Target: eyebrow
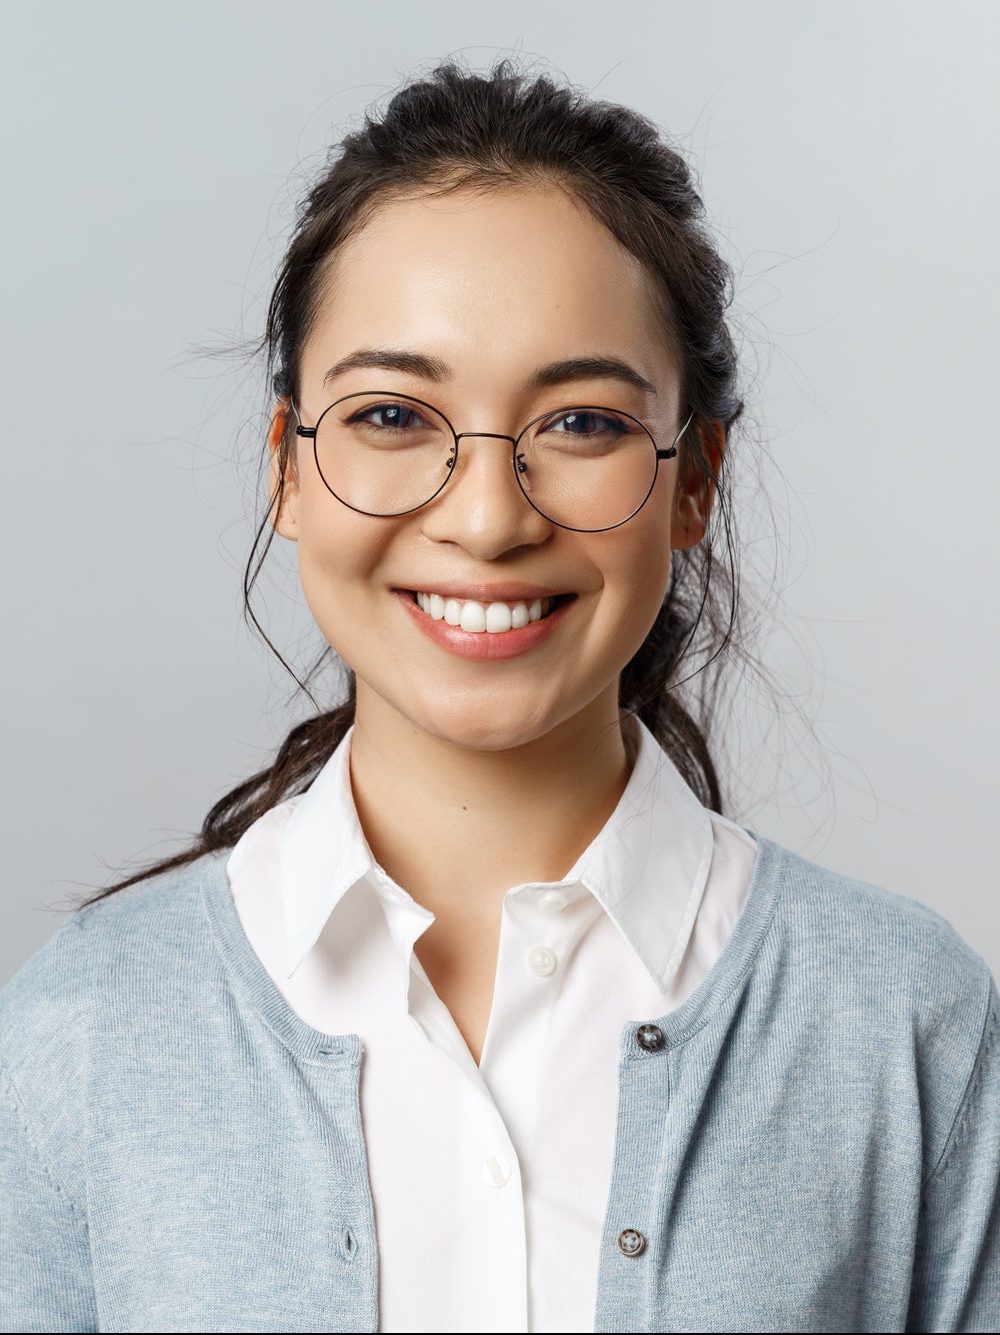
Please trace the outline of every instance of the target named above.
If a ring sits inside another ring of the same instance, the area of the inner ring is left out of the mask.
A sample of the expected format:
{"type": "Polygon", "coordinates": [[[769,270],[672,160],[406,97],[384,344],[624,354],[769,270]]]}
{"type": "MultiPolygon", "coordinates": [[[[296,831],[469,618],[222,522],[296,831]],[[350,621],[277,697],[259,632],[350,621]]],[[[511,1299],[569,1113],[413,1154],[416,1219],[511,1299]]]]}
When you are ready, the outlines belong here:
{"type": "MultiPolygon", "coordinates": [[[[528,382],[528,389],[539,389],[573,381],[598,378],[613,378],[656,396],[655,386],[630,364],[614,356],[590,356],[557,360],[538,368],[528,382]]],[[[384,369],[412,375],[437,383],[451,379],[453,369],[437,357],[402,350],[381,348],[362,348],[351,353],[340,360],[323,375],[324,386],[349,369],[384,369]]]]}

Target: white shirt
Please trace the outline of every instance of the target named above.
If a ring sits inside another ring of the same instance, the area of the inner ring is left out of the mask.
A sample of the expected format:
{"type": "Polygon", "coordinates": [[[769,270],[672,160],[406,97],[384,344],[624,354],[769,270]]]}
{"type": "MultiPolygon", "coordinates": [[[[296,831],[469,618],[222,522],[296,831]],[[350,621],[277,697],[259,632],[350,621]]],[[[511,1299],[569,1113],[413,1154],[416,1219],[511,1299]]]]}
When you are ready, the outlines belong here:
{"type": "Polygon", "coordinates": [[[364,1047],[360,1099],[379,1249],[379,1330],[393,1332],[575,1332],[593,1330],[599,1248],[614,1153],[621,1029],[672,1011],[693,992],[716,960],[740,913],[757,854],[748,831],[702,806],[648,729],[638,719],[638,748],[632,772],[616,810],[562,881],[514,886],[504,895],[492,1007],[478,1067],[446,1006],[435,993],[412,947],[435,919],[377,865],[360,826],[351,789],[348,732],[305,793],[276,805],[244,832],[226,864],[234,899],[248,941],[291,1008],[317,1031],[358,1034],[364,1047]]]}

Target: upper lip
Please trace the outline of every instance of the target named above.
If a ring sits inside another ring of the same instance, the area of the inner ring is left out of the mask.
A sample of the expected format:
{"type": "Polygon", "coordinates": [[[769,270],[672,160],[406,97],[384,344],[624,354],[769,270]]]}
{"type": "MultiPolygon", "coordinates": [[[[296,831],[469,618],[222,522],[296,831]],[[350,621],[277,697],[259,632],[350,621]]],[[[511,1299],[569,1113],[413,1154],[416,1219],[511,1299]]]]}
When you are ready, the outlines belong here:
{"type": "Polygon", "coordinates": [[[406,591],[436,594],[444,598],[464,599],[487,604],[491,602],[519,602],[565,595],[568,591],[548,588],[543,586],[519,582],[508,582],[494,584],[428,581],[427,583],[412,584],[406,591]]]}

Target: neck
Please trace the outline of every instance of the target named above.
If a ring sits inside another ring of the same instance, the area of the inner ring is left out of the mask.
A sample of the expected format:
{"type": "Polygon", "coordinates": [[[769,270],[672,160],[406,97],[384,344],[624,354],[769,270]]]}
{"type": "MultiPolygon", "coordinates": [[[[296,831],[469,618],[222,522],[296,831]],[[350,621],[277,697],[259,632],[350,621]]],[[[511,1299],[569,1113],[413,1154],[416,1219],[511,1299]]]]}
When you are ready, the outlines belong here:
{"type": "Polygon", "coordinates": [[[529,742],[504,750],[473,750],[425,733],[359,683],[350,759],[351,783],[361,826],[379,864],[412,898],[436,914],[495,918],[506,890],[524,882],[561,880],[613,812],[625,788],[634,758],[634,737],[627,751],[617,704],[617,684],[579,714],[529,742]]]}

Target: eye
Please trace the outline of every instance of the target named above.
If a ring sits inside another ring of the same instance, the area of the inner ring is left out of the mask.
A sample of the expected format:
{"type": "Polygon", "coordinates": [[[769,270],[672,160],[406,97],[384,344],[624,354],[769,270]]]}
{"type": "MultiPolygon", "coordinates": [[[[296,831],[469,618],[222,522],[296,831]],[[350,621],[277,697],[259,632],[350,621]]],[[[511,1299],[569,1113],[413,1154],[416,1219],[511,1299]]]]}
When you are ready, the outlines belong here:
{"type": "Polygon", "coordinates": [[[416,410],[408,405],[392,402],[384,402],[363,408],[348,418],[347,425],[362,423],[383,430],[403,430],[422,425],[428,425],[416,410]],[[372,415],[383,414],[386,419],[382,421],[372,421],[372,415]]]}
{"type": "Polygon", "coordinates": [[[604,435],[610,432],[614,434],[625,434],[629,430],[628,426],[617,417],[586,409],[579,409],[565,413],[546,424],[542,424],[539,429],[543,431],[555,430],[560,423],[567,423],[567,430],[556,430],[556,434],[578,435],[583,436],[604,435]]]}

